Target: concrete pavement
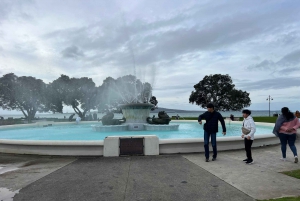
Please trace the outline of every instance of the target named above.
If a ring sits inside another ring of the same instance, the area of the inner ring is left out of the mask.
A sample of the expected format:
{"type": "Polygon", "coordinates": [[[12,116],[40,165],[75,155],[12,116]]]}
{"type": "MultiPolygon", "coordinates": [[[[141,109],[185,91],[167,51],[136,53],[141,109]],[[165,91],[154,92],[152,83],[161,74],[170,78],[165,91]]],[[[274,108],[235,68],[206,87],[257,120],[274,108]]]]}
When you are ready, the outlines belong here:
{"type": "Polygon", "coordinates": [[[200,167],[192,163],[179,155],[173,155],[171,156],[124,157],[118,158],[82,158],[50,174],[20,190],[20,192],[15,196],[14,200],[29,200],[33,201],[38,200],[70,200],[74,201],[93,200],[126,200],[130,201],[135,200],[212,200],[230,200],[234,201],[245,200],[253,200],[253,199],[200,167]]]}
{"type": "MultiPolygon", "coordinates": [[[[245,157],[245,150],[219,152],[217,161],[208,163],[204,162],[204,153],[196,154],[126,157],[105,158],[101,157],[87,157],[83,158],[18,155],[0,154],[0,199],[7,201],[16,194],[13,200],[123,200],[238,200],[266,199],[287,196],[300,196],[300,180],[284,175],[278,172],[296,169],[300,169],[300,164],[293,164],[292,153],[288,150],[288,162],[280,162],[280,146],[279,146],[264,147],[253,149],[253,156],[255,161],[254,165],[245,165],[242,161],[245,157]]],[[[299,140],[296,144],[299,152],[299,140]]]]}
{"type": "MultiPolygon", "coordinates": [[[[300,196],[300,180],[292,177],[287,176],[279,172],[300,169],[300,164],[295,164],[292,152],[288,148],[287,153],[287,160],[285,163],[279,159],[281,156],[280,145],[277,146],[271,146],[253,149],[252,153],[254,161],[254,165],[247,165],[241,160],[245,159],[245,151],[241,150],[233,151],[219,152],[217,161],[208,163],[204,162],[204,155],[196,154],[185,154],[184,157],[221,179],[235,187],[243,192],[256,199],[267,199],[294,196],[300,196]]],[[[300,143],[297,140],[296,144],[299,153],[300,143]]]]}

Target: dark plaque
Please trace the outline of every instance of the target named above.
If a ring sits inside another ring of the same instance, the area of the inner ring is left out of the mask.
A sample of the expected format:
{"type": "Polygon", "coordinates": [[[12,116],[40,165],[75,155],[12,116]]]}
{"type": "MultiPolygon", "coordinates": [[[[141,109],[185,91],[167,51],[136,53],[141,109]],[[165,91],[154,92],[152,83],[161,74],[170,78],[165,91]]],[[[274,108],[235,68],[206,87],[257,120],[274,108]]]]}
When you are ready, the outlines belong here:
{"type": "Polygon", "coordinates": [[[120,138],[120,156],[131,155],[144,155],[144,138],[120,138]]]}

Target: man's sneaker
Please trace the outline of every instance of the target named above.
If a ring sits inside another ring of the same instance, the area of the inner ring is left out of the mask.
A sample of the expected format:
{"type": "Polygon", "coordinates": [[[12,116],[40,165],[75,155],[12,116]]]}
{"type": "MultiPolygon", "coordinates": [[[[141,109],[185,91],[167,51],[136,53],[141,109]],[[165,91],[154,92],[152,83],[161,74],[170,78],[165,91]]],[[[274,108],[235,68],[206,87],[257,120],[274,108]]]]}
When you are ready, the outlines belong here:
{"type": "Polygon", "coordinates": [[[249,159],[244,159],[243,162],[247,162],[248,160],[249,159]]]}
{"type": "Polygon", "coordinates": [[[216,158],[212,158],[212,161],[216,161],[216,158]]]}
{"type": "Polygon", "coordinates": [[[294,163],[298,163],[298,157],[296,155],[295,158],[294,163]]]}
{"type": "Polygon", "coordinates": [[[281,158],[279,159],[285,162],[286,160],[286,158],[281,158]]]}
{"type": "Polygon", "coordinates": [[[209,158],[206,158],[206,162],[209,162],[209,158]]]}
{"type": "Polygon", "coordinates": [[[249,165],[250,165],[254,163],[254,161],[253,160],[249,160],[245,163],[249,165]]]}

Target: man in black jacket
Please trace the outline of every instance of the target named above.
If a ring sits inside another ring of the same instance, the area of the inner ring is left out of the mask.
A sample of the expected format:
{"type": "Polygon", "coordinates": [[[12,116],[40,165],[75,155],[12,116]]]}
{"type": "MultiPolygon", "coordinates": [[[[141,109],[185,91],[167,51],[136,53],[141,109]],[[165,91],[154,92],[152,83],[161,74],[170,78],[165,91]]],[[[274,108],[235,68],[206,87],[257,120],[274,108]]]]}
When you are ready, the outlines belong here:
{"type": "Polygon", "coordinates": [[[207,105],[207,112],[206,112],[201,115],[199,115],[198,120],[199,124],[202,124],[202,119],[206,119],[206,123],[204,125],[204,144],[205,152],[206,162],[209,162],[209,139],[211,136],[211,142],[213,149],[213,157],[212,161],[215,161],[217,156],[216,134],[218,131],[218,121],[220,121],[222,125],[223,133],[223,135],[226,135],[226,128],[225,124],[224,119],[220,113],[215,111],[214,109],[214,105],[210,103],[210,104],[207,105]]]}

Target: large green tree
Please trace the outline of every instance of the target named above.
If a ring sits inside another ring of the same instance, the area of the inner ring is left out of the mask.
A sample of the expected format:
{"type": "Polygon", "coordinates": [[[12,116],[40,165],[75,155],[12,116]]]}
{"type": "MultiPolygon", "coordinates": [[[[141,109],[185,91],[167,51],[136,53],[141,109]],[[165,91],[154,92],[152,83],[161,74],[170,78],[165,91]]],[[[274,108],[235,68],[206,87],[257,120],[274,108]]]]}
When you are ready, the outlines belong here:
{"type": "Polygon", "coordinates": [[[103,83],[99,88],[100,93],[98,94],[99,100],[98,110],[101,112],[109,110],[113,110],[118,108],[118,105],[122,104],[133,103],[145,103],[149,102],[152,95],[152,88],[151,84],[147,82],[143,82],[132,75],[126,75],[115,79],[111,77],[106,78],[103,83]]]}
{"type": "Polygon", "coordinates": [[[95,84],[91,78],[84,77],[80,78],[71,78],[66,75],[62,75],[51,83],[50,84],[52,100],[52,104],[56,107],[61,103],[63,105],[67,105],[72,107],[75,113],[79,115],[84,120],[86,113],[92,109],[96,109],[98,104],[98,89],[95,84]]]}
{"type": "Polygon", "coordinates": [[[215,74],[213,75],[209,75],[204,77],[198,84],[194,85],[195,91],[192,91],[189,100],[190,103],[198,105],[205,109],[208,103],[213,103],[216,110],[225,111],[238,111],[246,107],[250,106],[251,102],[249,95],[246,91],[235,89],[235,85],[232,82],[232,78],[228,75],[215,74]]]}
{"type": "Polygon", "coordinates": [[[25,76],[19,77],[12,73],[9,73],[0,78],[0,107],[5,110],[18,110],[22,112],[27,120],[31,122],[35,115],[37,111],[42,112],[49,111],[48,103],[45,95],[47,92],[47,87],[45,83],[41,80],[33,77],[29,77],[25,76]]]}

